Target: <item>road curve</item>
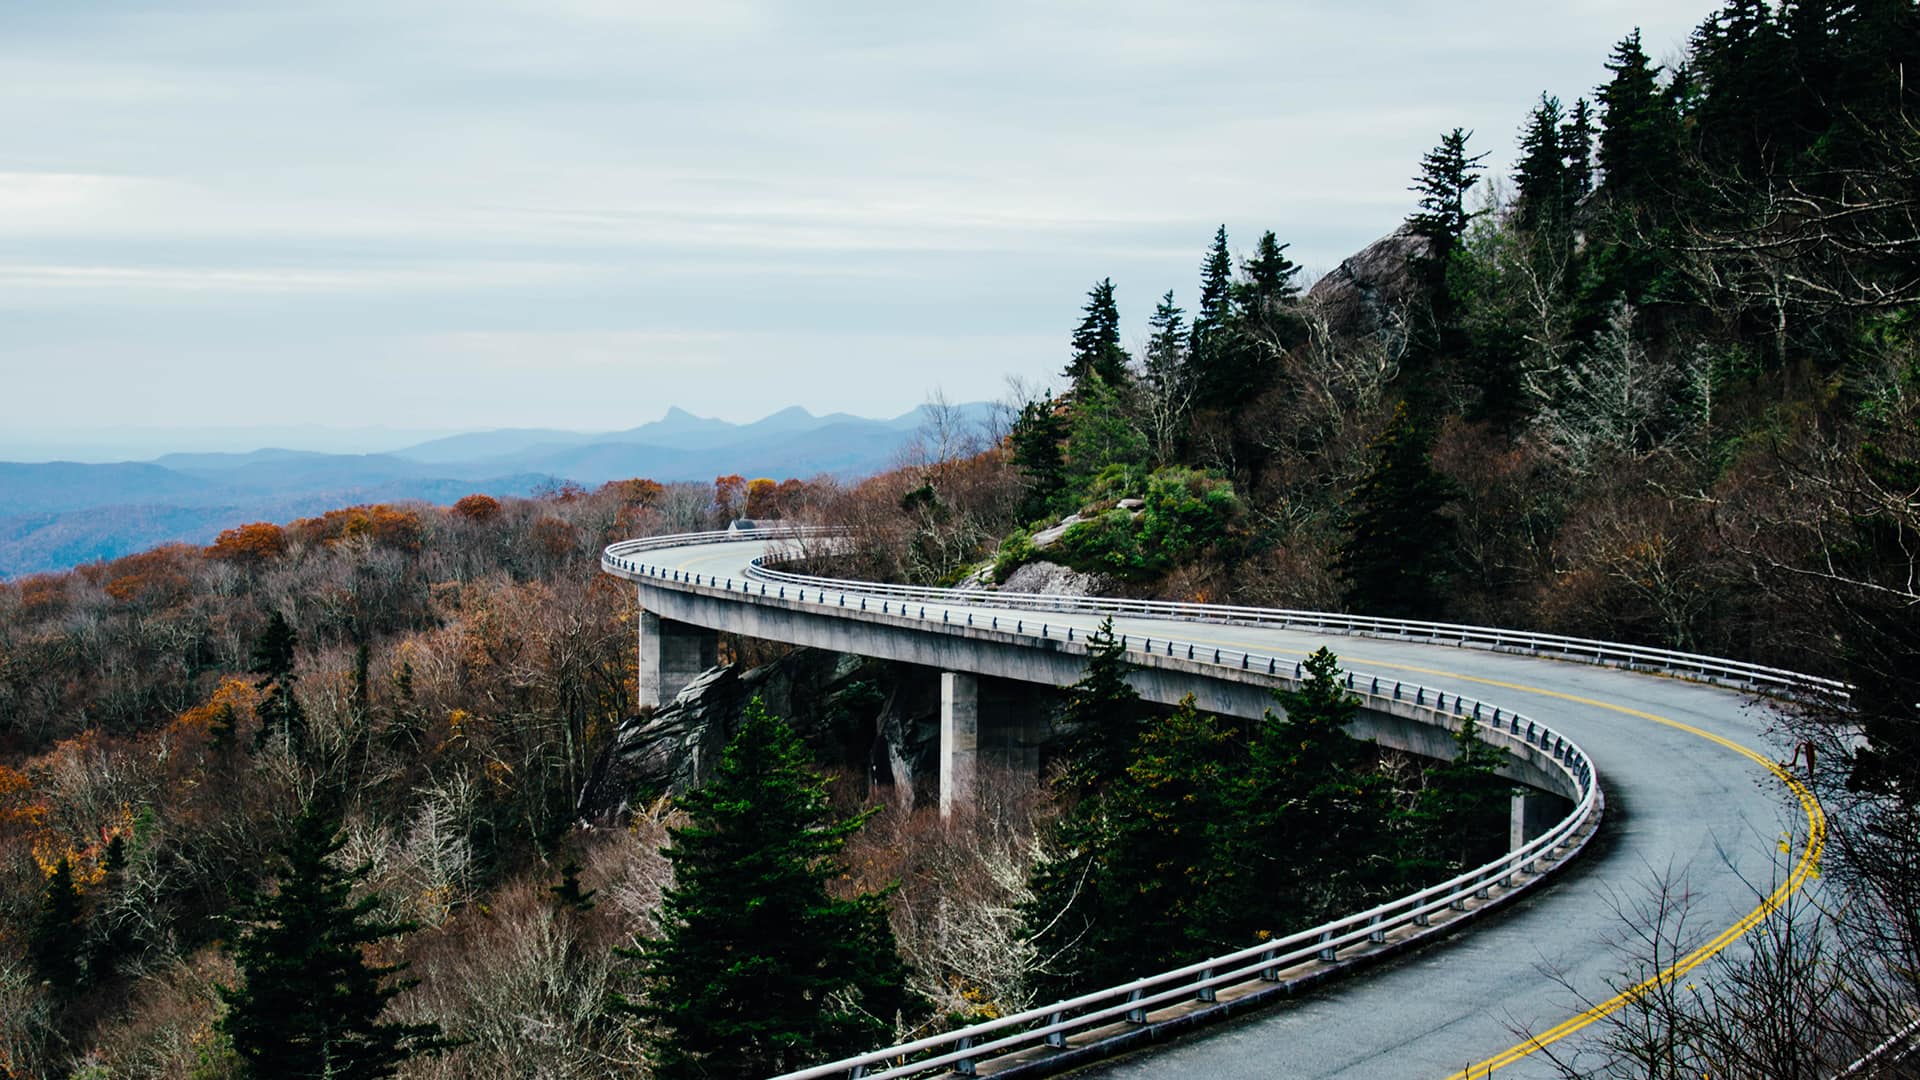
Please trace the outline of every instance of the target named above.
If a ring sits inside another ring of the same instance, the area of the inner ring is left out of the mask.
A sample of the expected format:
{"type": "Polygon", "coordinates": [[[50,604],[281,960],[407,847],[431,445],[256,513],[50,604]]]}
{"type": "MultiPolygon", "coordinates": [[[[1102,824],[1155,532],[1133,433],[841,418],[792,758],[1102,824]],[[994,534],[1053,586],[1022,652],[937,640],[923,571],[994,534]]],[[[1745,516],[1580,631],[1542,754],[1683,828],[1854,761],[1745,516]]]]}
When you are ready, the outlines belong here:
{"type": "MultiPolygon", "coordinates": [[[[1823,828],[1818,809],[1773,762],[1786,756],[1769,734],[1769,711],[1738,692],[1677,679],[1562,661],[1428,644],[1126,615],[1113,620],[1120,634],[1167,637],[1287,657],[1328,645],[1352,668],[1414,681],[1536,716],[1581,745],[1606,787],[1609,816],[1597,843],[1547,887],[1524,894],[1500,916],[1358,978],[1335,981],[1290,1004],[1075,1073],[1091,1077],[1199,1076],[1352,1078],[1557,1075],[1530,1040],[1545,1033],[1563,1036],[1551,1049],[1562,1057],[1577,1051],[1590,1007],[1613,996],[1624,966],[1613,946],[1624,934],[1620,907],[1645,896],[1658,875],[1683,879],[1690,898],[1688,921],[1711,947],[1729,944],[1811,874],[1823,828]]],[[[746,578],[765,540],[649,549],[645,562],[691,574],[746,578]]],[[[1054,626],[1091,630],[1100,616],[1066,612],[1047,616],[1054,626]]],[[[988,593],[971,611],[993,611],[988,593]]]]}

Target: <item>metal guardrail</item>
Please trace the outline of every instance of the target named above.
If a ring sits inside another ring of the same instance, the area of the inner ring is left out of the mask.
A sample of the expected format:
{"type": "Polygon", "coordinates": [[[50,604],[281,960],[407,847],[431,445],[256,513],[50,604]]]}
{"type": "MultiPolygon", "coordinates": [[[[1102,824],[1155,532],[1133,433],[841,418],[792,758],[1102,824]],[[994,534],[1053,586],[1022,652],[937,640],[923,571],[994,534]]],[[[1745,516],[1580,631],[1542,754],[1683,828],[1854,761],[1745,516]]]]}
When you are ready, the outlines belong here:
{"type": "MultiPolygon", "coordinates": [[[[1445,928],[1449,914],[1525,889],[1586,845],[1604,809],[1604,798],[1592,767],[1581,748],[1536,720],[1455,693],[1348,671],[1344,682],[1366,708],[1423,715],[1426,722],[1452,730],[1472,715],[1492,743],[1552,763],[1574,795],[1574,810],[1533,842],[1480,867],[1376,907],[1244,949],[1040,1008],[784,1075],[780,1080],[807,1080],[838,1076],[879,1080],[945,1072],[974,1075],[990,1060],[1112,1038],[1111,1029],[1151,1023],[1151,1014],[1217,1000],[1222,992],[1279,981],[1283,971],[1309,962],[1333,963],[1342,949],[1382,944],[1392,935],[1419,937],[1445,928]]],[[[608,547],[602,565],[610,573],[704,591],[881,618],[897,618],[1086,646],[1083,628],[1017,618],[1007,627],[998,616],[969,611],[1010,595],[898,587],[770,571],[756,558],[747,576],[711,575],[649,564],[634,557],[650,550],[740,540],[739,533],[713,532],[632,541],[608,547]]],[[[1214,668],[1226,679],[1271,678],[1298,683],[1303,673],[1298,661],[1167,638],[1121,639],[1128,652],[1152,663],[1166,657],[1214,668]]],[[[1126,612],[1192,619],[1196,606],[1122,600],[1126,612]]],[[[1012,594],[1018,601],[1044,601],[1078,611],[1112,611],[1105,607],[1067,607],[1075,599],[1012,594]]],[[[832,538],[835,529],[788,530],[788,537],[832,538]]]]}

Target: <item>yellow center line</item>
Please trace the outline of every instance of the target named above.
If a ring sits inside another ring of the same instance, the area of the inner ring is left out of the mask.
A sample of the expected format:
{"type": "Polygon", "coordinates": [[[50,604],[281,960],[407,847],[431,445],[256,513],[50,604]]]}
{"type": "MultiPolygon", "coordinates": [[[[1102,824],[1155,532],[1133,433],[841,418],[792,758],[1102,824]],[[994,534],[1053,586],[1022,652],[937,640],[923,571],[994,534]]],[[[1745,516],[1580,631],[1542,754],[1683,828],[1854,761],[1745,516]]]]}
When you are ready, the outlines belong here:
{"type": "MultiPolygon", "coordinates": [[[[1760,765],[1786,785],[1800,803],[1807,818],[1808,831],[1805,849],[1789,877],[1747,915],[1667,968],[1539,1034],[1450,1076],[1446,1080],[1467,1080],[1488,1075],[1621,1010],[1647,992],[1692,971],[1740,938],[1779,908],[1816,874],[1825,839],[1826,823],[1824,812],[1810,789],[1778,763],[1733,740],[1657,714],[1578,695],[1528,685],[1414,665],[1368,660],[1361,656],[1360,661],[1374,667],[1428,674],[1548,697],[1646,720],[1713,742],[1760,765]]],[[[1193,643],[1239,648],[1249,647],[1245,642],[1192,638],[1193,643]]],[[[1305,655],[1300,650],[1272,648],[1272,654],[1305,655]]]]}

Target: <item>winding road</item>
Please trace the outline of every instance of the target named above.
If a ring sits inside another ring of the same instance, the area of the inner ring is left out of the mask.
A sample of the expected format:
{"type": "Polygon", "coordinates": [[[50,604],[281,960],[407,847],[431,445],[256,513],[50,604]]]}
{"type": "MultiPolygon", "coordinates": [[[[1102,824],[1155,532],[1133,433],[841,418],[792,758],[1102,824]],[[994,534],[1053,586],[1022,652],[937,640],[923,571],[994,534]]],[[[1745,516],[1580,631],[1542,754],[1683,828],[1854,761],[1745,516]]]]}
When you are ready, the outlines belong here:
{"type": "MultiPolygon", "coordinates": [[[[1641,902],[1663,876],[1684,885],[1699,950],[1680,961],[1684,968],[1727,946],[1815,873],[1824,823],[1812,798],[1777,763],[1789,754],[1769,733],[1770,711],[1740,691],[1649,673],[1449,645],[1142,614],[1121,614],[1114,628],[1134,639],[1173,639],[1266,656],[1299,658],[1327,644],[1348,668],[1421,684],[1537,717],[1578,745],[1600,777],[1606,797],[1606,822],[1578,859],[1539,888],[1519,894],[1500,915],[1354,977],[1331,981],[1290,1002],[1081,1070],[1075,1076],[1126,1078],[1169,1075],[1224,1078],[1541,1077],[1558,1075],[1547,1055],[1576,1055],[1589,1024],[1621,1004],[1623,908],[1641,902]]],[[[642,597],[726,582],[721,598],[745,605],[772,603],[748,590],[768,541],[707,541],[622,555],[622,544],[610,549],[604,569],[639,583],[642,597]]],[[[1006,617],[990,593],[950,596],[949,619],[1006,617]]],[[[1040,613],[1056,636],[1070,626],[1081,636],[1099,625],[1100,614],[1067,610],[1040,613]]],[[[872,613],[829,603],[823,593],[814,614],[853,620],[872,613]]],[[[841,594],[860,596],[861,584],[845,582],[841,594]]]]}

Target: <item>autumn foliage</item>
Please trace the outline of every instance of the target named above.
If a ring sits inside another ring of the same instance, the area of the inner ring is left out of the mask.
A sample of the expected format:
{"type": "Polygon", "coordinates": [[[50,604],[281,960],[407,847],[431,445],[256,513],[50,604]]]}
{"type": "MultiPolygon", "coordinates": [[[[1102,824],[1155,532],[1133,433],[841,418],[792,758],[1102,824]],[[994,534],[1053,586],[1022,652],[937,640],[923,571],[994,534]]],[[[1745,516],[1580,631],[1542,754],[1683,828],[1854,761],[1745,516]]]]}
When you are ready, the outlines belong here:
{"type": "Polygon", "coordinates": [[[257,565],[284,554],[287,548],[287,533],[278,525],[267,522],[255,522],[223,531],[205,551],[206,557],[246,565],[257,565]]]}

